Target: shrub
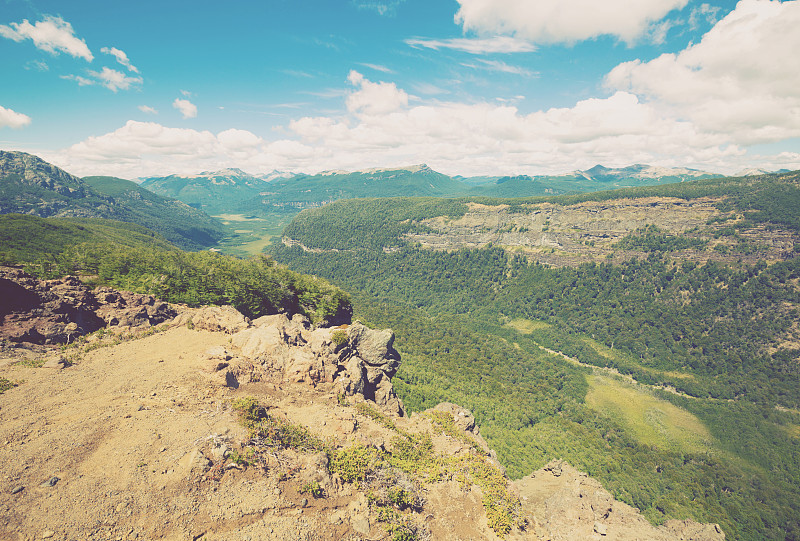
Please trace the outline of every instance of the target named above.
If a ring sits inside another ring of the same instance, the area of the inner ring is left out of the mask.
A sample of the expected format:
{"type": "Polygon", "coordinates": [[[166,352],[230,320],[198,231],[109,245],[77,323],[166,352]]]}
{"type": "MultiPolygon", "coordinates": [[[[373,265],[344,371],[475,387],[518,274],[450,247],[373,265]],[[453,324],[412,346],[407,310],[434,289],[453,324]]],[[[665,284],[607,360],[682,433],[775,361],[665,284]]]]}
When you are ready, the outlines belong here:
{"type": "Polygon", "coordinates": [[[345,330],[337,329],[332,332],[331,338],[333,342],[337,346],[341,346],[348,342],[349,338],[345,330]]]}

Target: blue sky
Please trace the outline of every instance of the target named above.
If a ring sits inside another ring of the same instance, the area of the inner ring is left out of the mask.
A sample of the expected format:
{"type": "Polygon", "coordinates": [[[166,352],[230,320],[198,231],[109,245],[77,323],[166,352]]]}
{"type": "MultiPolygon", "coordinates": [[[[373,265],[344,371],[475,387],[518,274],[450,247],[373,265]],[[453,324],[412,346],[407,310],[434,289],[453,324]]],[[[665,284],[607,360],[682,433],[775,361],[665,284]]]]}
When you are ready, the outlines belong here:
{"type": "Polygon", "coordinates": [[[111,174],[126,178],[237,167],[257,174],[275,169],[311,172],[426,163],[449,175],[562,173],[595,165],[622,166],[634,163],[691,167],[730,174],[749,167],[800,169],[800,7],[800,1],[586,0],[309,0],[121,2],[93,1],[0,0],[0,148],[33,152],[78,175],[111,174]]]}

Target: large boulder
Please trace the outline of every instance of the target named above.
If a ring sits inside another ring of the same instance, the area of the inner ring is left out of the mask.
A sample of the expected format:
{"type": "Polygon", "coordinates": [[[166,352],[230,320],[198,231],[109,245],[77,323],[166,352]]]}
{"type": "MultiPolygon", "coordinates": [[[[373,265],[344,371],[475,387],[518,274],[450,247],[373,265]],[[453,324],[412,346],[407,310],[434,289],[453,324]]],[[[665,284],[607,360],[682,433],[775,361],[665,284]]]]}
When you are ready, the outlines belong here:
{"type": "Polygon", "coordinates": [[[299,315],[290,320],[283,314],[258,318],[253,321],[253,325],[234,334],[232,344],[238,347],[243,355],[270,372],[279,374],[285,382],[316,385],[320,383],[335,383],[337,391],[347,396],[359,395],[374,402],[385,411],[397,415],[404,415],[404,409],[390,382],[400,364],[400,354],[392,347],[394,336],[391,330],[375,331],[358,322],[350,326],[345,325],[335,328],[324,327],[312,328],[307,320],[299,315]]]}
{"type": "Polygon", "coordinates": [[[232,306],[225,305],[223,306],[204,306],[200,308],[186,311],[182,313],[172,321],[172,326],[181,326],[185,325],[200,330],[205,330],[215,332],[224,332],[229,334],[233,334],[250,327],[250,320],[232,306]]]}

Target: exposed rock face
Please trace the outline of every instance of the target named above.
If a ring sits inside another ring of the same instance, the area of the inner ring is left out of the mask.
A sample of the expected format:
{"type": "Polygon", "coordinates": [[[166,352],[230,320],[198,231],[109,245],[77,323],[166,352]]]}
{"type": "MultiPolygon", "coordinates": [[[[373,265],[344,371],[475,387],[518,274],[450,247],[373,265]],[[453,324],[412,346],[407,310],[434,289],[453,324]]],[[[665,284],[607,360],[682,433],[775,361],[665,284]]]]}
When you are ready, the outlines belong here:
{"type": "Polygon", "coordinates": [[[555,460],[529,476],[515,482],[521,496],[524,511],[532,525],[532,530],[538,538],[559,541],[612,539],[616,541],[634,541],[645,539],[652,541],[724,541],[725,535],[716,524],[701,524],[690,520],[682,521],[672,520],[659,527],[655,527],[639,514],[638,510],[614,499],[599,482],[562,461],[555,460]]]}
{"type": "Polygon", "coordinates": [[[92,291],[73,275],[55,280],[39,280],[16,268],[0,267],[0,296],[3,300],[0,310],[0,339],[39,344],[57,344],[69,342],[77,337],[108,327],[120,329],[157,325],[173,318],[178,314],[179,307],[160,301],[153,296],[117,291],[110,288],[99,288],[92,291]]]}
{"type": "Polygon", "coordinates": [[[213,332],[224,332],[229,334],[233,334],[249,327],[251,321],[237,310],[231,306],[205,306],[198,309],[192,310],[187,310],[180,314],[172,323],[173,326],[186,325],[201,330],[205,330],[213,332]]]}
{"type": "MultiPolygon", "coordinates": [[[[614,244],[643,226],[651,224],[672,235],[684,235],[696,228],[706,237],[712,237],[723,225],[709,225],[709,218],[733,217],[732,212],[721,212],[716,205],[722,198],[699,198],[688,200],[666,197],[644,197],[604,201],[589,201],[568,205],[541,203],[512,208],[507,205],[488,205],[468,203],[468,212],[458,219],[440,217],[421,220],[430,229],[423,233],[411,233],[406,238],[432,250],[455,250],[461,248],[481,248],[490,244],[511,249],[541,263],[557,266],[575,266],[589,262],[621,261],[642,256],[643,252],[614,248],[614,244]]],[[[781,260],[794,257],[794,243],[798,240],[795,232],[778,229],[768,231],[761,226],[740,233],[749,240],[764,248],[768,259],[781,260]]],[[[698,252],[689,250],[681,256],[687,259],[733,261],[742,259],[754,265],[764,254],[749,256],[739,253],[727,255],[711,249],[698,252]]],[[[712,244],[724,244],[729,241],[715,239],[712,244]]]]}
{"type": "Polygon", "coordinates": [[[261,369],[279,373],[285,382],[315,384],[324,382],[335,383],[339,392],[347,396],[362,395],[390,413],[402,416],[404,412],[402,403],[393,390],[390,379],[394,376],[400,363],[400,354],[392,347],[394,336],[391,330],[379,331],[367,328],[359,322],[334,328],[312,328],[306,319],[296,314],[291,321],[283,313],[256,319],[252,326],[234,334],[232,344],[240,348],[242,355],[261,369]]]}

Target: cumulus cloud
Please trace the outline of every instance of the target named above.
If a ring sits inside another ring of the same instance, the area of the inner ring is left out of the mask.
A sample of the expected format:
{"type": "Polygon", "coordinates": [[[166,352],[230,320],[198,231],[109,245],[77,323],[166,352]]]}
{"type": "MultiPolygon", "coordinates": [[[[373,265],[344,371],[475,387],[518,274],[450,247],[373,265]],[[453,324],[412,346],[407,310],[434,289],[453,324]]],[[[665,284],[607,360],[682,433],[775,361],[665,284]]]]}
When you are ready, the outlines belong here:
{"type": "Polygon", "coordinates": [[[16,129],[29,125],[31,122],[31,118],[24,114],[16,112],[10,109],[0,106],[0,128],[4,127],[8,127],[16,129]]]}
{"type": "MultiPolygon", "coordinates": [[[[569,106],[523,113],[514,103],[501,101],[466,103],[416,99],[392,82],[374,82],[353,70],[348,77],[350,88],[342,97],[346,113],[327,116],[309,116],[295,119],[285,126],[279,139],[271,142],[249,131],[231,128],[218,133],[166,127],[155,123],[130,121],[117,131],[90,138],[54,156],[45,156],[70,171],[80,174],[112,174],[130,177],[177,172],[187,173],[233,166],[253,171],[278,169],[313,172],[329,169],[355,170],[370,167],[426,162],[435,169],[451,174],[531,174],[562,173],[595,165],[622,166],[634,163],[691,167],[728,174],[747,167],[800,168],[800,153],[788,152],[772,156],[749,153],[747,137],[705,127],[703,123],[676,113],[678,106],[625,89],[615,89],[609,96],[584,99],[569,106]]],[[[775,129],[761,110],[761,124],[754,131],[775,129]]],[[[775,111],[775,123],[784,118],[775,111]]]]}
{"type": "Polygon", "coordinates": [[[368,80],[361,74],[355,71],[351,71],[347,80],[358,89],[349,95],[346,102],[347,108],[351,113],[367,115],[381,115],[400,109],[408,104],[409,96],[402,90],[398,89],[394,83],[379,82],[375,83],[368,80]]]}
{"type": "Polygon", "coordinates": [[[82,58],[91,62],[94,58],[85,41],[75,36],[74,31],[71,24],[56,16],[45,16],[43,20],[32,25],[27,19],[20,23],[11,23],[7,25],[0,25],[0,36],[20,42],[30,38],[36,47],[52,54],[63,52],[77,58],[82,58]]]}
{"type": "Polygon", "coordinates": [[[800,24],[800,1],[784,2],[765,0],[742,0],[733,11],[721,20],[697,43],[676,54],[664,54],[648,62],[636,60],[620,64],[607,75],[606,84],[609,88],[632,92],[671,110],[672,114],[692,121],[703,131],[728,134],[737,144],[750,144],[775,141],[800,135],[800,56],[788,52],[800,50],[800,34],[796,30],[800,24]]]}
{"type": "Polygon", "coordinates": [[[531,42],[513,37],[507,36],[496,36],[489,38],[455,38],[443,40],[432,39],[412,38],[406,39],[405,43],[410,46],[416,48],[427,48],[436,50],[443,49],[451,49],[478,55],[492,53],[515,53],[532,52],[537,49],[531,42]]]}
{"type": "Polygon", "coordinates": [[[126,53],[121,50],[114,47],[108,48],[109,47],[104,47],[100,49],[102,53],[113,55],[116,59],[118,63],[125,67],[130,71],[135,73],[139,73],[139,71],[136,67],[132,65],[126,53]]]}
{"type": "Polygon", "coordinates": [[[194,104],[189,101],[184,99],[176,98],[173,103],[173,108],[177,109],[182,115],[184,119],[195,118],[197,115],[197,108],[194,104]]]}
{"type": "Polygon", "coordinates": [[[650,25],[662,19],[671,11],[685,7],[689,0],[602,0],[540,0],[530,1],[508,0],[458,0],[460,7],[455,16],[456,22],[462,25],[464,30],[485,34],[511,35],[538,43],[569,43],[598,37],[602,35],[613,35],[626,42],[632,42],[646,33],[650,25]]]}

